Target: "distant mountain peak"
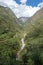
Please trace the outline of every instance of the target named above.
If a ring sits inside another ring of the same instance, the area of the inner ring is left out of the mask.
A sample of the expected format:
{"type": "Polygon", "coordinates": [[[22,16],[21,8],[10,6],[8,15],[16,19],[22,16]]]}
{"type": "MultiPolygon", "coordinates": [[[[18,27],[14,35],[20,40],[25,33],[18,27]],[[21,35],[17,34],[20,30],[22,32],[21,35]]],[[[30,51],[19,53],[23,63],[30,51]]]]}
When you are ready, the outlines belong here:
{"type": "Polygon", "coordinates": [[[19,20],[20,21],[24,23],[30,18],[26,17],[20,17],[19,20]]]}

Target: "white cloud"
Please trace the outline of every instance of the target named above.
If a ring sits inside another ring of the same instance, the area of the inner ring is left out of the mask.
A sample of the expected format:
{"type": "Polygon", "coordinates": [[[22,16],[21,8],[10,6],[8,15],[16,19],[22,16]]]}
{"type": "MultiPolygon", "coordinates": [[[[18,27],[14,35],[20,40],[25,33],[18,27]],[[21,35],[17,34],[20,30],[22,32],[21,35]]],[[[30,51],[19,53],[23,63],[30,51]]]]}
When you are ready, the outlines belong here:
{"type": "Polygon", "coordinates": [[[6,5],[9,7],[13,7],[11,6],[17,7],[19,5],[15,2],[17,1],[11,0],[0,0],[0,4],[1,2],[6,3],[6,5]]]}
{"type": "Polygon", "coordinates": [[[40,8],[39,7],[35,7],[24,5],[20,4],[22,5],[20,5],[15,9],[12,10],[16,13],[17,17],[31,17],[35,12],[36,14],[36,10],[37,12],[40,8]]]}
{"type": "Polygon", "coordinates": [[[26,5],[27,0],[20,0],[21,4],[17,4],[16,1],[13,0],[0,0],[0,3],[2,5],[1,3],[3,2],[3,3],[5,3],[5,4],[3,4],[3,6],[6,6],[7,5],[8,7],[11,8],[13,12],[16,14],[17,17],[19,18],[19,17],[30,17],[33,16],[43,6],[43,2],[38,4],[38,6],[37,7],[28,6],[26,5]],[[6,5],[5,4],[6,4],[6,5]]]}
{"type": "Polygon", "coordinates": [[[26,0],[20,0],[21,3],[24,4],[28,1],[26,0]]]}
{"type": "Polygon", "coordinates": [[[0,5],[1,5],[5,7],[8,6],[6,4],[0,1],[0,5]]]}
{"type": "Polygon", "coordinates": [[[43,7],[43,2],[42,2],[38,4],[38,7],[41,7],[39,8],[43,7]]]}

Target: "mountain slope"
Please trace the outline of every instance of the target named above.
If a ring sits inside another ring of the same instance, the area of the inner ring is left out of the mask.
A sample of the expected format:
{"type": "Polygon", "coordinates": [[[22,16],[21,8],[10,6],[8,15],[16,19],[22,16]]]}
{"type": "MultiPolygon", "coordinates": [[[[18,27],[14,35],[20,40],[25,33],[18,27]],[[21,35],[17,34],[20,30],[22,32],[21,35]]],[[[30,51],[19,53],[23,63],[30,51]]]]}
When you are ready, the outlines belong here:
{"type": "Polygon", "coordinates": [[[36,14],[31,17],[31,21],[36,21],[34,20],[41,19],[43,16],[43,8],[41,8],[38,12],[34,13],[36,14]]]}
{"type": "Polygon", "coordinates": [[[37,27],[39,23],[42,24],[43,24],[43,8],[41,9],[37,12],[35,14],[35,16],[34,14],[31,18],[30,17],[28,21],[30,22],[26,23],[25,28],[24,27],[25,31],[29,31],[34,29],[36,26],[37,24],[37,27]]]}
{"type": "Polygon", "coordinates": [[[20,39],[20,35],[21,29],[20,31],[21,27],[18,23],[18,19],[17,18],[14,14],[9,8],[0,6],[0,57],[1,61],[0,59],[0,65],[13,65],[11,64],[16,65],[17,65],[18,60],[17,62],[16,60],[17,52],[19,51],[20,47],[20,43],[21,43],[20,39]]]}
{"type": "MultiPolygon", "coordinates": [[[[30,23],[27,24],[26,26],[26,29],[29,29],[27,30],[27,37],[26,37],[26,40],[28,40],[29,41],[29,39],[33,39],[32,41],[36,42],[34,41],[34,38],[35,38],[35,40],[39,39],[41,35],[43,39],[43,8],[37,12],[34,16],[31,17],[30,19],[30,23]]],[[[31,41],[31,40],[30,40],[31,41]]]]}
{"type": "Polygon", "coordinates": [[[14,14],[9,8],[0,6],[0,34],[3,33],[5,33],[3,32],[8,30],[9,31],[19,31],[20,27],[21,26],[17,23],[18,21],[18,20],[16,16],[14,14]]]}
{"type": "MultiPolygon", "coordinates": [[[[43,65],[43,7],[42,9],[38,11],[35,15],[30,18],[30,24],[29,22],[26,26],[26,30],[27,36],[26,34],[25,40],[24,40],[26,45],[24,50],[26,50],[26,52],[27,53],[23,54],[23,57],[22,55],[24,65],[26,64],[27,65],[27,64],[30,65],[43,65]],[[27,29],[28,27],[28,31],[27,29]],[[26,60],[25,61],[25,59],[26,59],[26,60]]],[[[22,52],[24,53],[24,51],[22,52]]]]}

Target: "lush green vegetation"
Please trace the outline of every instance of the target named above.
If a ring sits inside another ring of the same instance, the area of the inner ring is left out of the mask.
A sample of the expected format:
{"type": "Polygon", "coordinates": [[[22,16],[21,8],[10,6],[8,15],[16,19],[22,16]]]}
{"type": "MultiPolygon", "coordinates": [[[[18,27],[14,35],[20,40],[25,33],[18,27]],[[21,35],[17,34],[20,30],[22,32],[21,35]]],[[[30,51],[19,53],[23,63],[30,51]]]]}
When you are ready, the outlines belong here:
{"type": "Polygon", "coordinates": [[[43,43],[39,44],[34,44],[28,43],[27,47],[26,45],[27,52],[22,56],[24,65],[43,65],[43,43]]]}
{"type": "Polygon", "coordinates": [[[40,28],[35,28],[32,32],[28,33],[25,39],[26,47],[25,49],[27,49],[27,51],[23,56],[24,65],[39,65],[43,65],[43,28],[41,27],[42,28],[38,27],[40,28]],[[25,61],[25,59],[26,59],[26,60],[25,61]],[[25,64],[25,63],[26,63],[27,64],[25,64]]]}
{"type": "Polygon", "coordinates": [[[18,63],[18,61],[16,61],[16,57],[18,52],[20,48],[20,46],[21,40],[20,42],[21,38],[20,36],[21,30],[20,31],[21,27],[20,26],[17,22],[18,20],[11,10],[9,8],[5,8],[1,6],[0,7],[0,65],[14,65],[18,63]]]}
{"type": "Polygon", "coordinates": [[[20,44],[19,40],[17,40],[13,38],[3,41],[0,41],[0,65],[10,65],[8,64],[12,65],[14,62],[15,64],[17,53],[18,52],[20,48],[20,44]]]}
{"type": "Polygon", "coordinates": [[[43,8],[39,11],[32,17],[31,17],[29,21],[31,22],[27,23],[26,23],[24,27],[26,28],[21,27],[18,23],[18,20],[11,10],[9,8],[5,8],[1,6],[0,7],[0,65],[18,65],[16,64],[21,65],[43,65],[43,8]],[[26,35],[24,41],[26,45],[25,47],[20,54],[20,59],[18,60],[16,60],[18,51],[21,49],[21,39],[23,38],[24,34],[24,33],[28,34],[26,35]]]}

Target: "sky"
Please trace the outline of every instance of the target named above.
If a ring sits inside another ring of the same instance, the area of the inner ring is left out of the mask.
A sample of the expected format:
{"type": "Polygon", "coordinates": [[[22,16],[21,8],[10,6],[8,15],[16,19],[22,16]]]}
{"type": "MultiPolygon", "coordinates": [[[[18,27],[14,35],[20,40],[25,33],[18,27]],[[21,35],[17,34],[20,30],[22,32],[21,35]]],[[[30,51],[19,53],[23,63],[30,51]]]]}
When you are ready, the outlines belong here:
{"type": "Polygon", "coordinates": [[[4,6],[4,7],[8,6],[14,13],[18,18],[21,17],[31,17],[32,16],[39,10],[43,7],[43,0],[0,0],[0,5],[4,6]]]}

